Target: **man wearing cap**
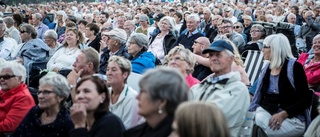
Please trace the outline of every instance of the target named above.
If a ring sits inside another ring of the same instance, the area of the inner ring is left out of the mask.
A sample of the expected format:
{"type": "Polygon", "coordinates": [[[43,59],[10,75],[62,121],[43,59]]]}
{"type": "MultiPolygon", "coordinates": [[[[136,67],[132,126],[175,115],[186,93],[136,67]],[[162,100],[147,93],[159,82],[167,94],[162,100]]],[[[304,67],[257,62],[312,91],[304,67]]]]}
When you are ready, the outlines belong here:
{"type": "Polygon", "coordinates": [[[108,63],[109,58],[114,55],[121,56],[125,58],[129,58],[130,55],[128,53],[126,48],[127,35],[125,31],[122,29],[116,28],[108,32],[102,32],[102,37],[107,37],[108,39],[106,45],[107,43],[107,48],[105,48],[101,51],[103,52],[100,57],[100,61],[99,72],[101,74],[106,74],[106,70],[108,63]]]}
{"type": "Polygon", "coordinates": [[[239,136],[239,132],[244,121],[245,116],[247,111],[249,107],[250,99],[248,90],[246,86],[241,81],[240,72],[233,72],[231,68],[234,58],[234,52],[232,47],[229,43],[224,40],[218,40],[213,42],[210,46],[202,51],[202,55],[208,53],[209,59],[209,65],[214,74],[207,79],[191,88],[190,96],[190,100],[210,102],[213,102],[221,109],[225,116],[227,120],[231,135],[232,136],[239,136]]]}
{"type": "MultiPolygon", "coordinates": [[[[196,39],[192,47],[193,49],[193,53],[197,55],[201,56],[205,58],[207,58],[207,56],[206,54],[202,54],[202,51],[210,46],[210,42],[208,38],[206,37],[200,37],[196,39]]],[[[203,65],[197,63],[194,68],[194,70],[192,74],[193,77],[199,79],[197,80],[201,81],[209,75],[213,73],[210,68],[203,65]]]]}
{"type": "Polygon", "coordinates": [[[181,32],[182,33],[178,38],[176,42],[170,47],[173,47],[178,45],[182,45],[186,48],[192,51],[193,51],[192,47],[194,40],[195,40],[199,37],[203,36],[203,35],[197,28],[200,22],[200,19],[198,15],[196,14],[191,14],[187,17],[186,21],[187,29],[186,33],[185,31],[181,32]]]}
{"type": "Polygon", "coordinates": [[[233,17],[234,10],[230,7],[229,7],[225,9],[226,17],[228,19],[232,21],[232,23],[238,22],[237,21],[237,19],[234,15],[233,17]]]}

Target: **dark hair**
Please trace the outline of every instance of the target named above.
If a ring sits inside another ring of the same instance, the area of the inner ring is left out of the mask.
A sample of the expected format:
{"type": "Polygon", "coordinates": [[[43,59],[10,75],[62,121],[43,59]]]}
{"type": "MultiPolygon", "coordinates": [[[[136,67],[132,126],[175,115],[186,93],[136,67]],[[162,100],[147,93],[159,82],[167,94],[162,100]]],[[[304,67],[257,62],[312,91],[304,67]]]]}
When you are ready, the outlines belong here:
{"type": "Polygon", "coordinates": [[[220,23],[230,23],[231,25],[232,26],[233,26],[233,22],[231,20],[227,19],[222,19],[222,22],[220,23]]]}
{"type": "Polygon", "coordinates": [[[78,24],[83,24],[85,26],[89,23],[85,20],[79,20],[78,24]]]}
{"type": "Polygon", "coordinates": [[[95,37],[98,33],[99,33],[100,29],[98,25],[94,23],[88,23],[90,24],[86,25],[87,29],[88,27],[91,32],[93,29],[95,37]]]}
{"type": "Polygon", "coordinates": [[[96,118],[98,117],[105,112],[109,110],[109,104],[110,100],[108,86],[107,88],[106,82],[105,82],[100,78],[96,76],[87,76],[83,78],[81,78],[81,79],[77,84],[75,89],[77,90],[80,85],[84,82],[86,81],[90,81],[94,83],[96,85],[96,89],[99,95],[100,94],[105,93],[106,97],[102,104],[100,103],[94,113],[94,117],[96,118]]]}
{"type": "Polygon", "coordinates": [[[36,39],[37,37],[37,32],[33,26],[29,24],[24,24],[19,27],[19,30],[20,32],[23,27],[25,32],[26,30],[26,32],[31,34],[32,39],[36,39]]]}
{"type": "Polygon", "coordinates": [[[173,15],[176,15],[179,19],[180,17],[180,22],[183,18],[182,17],[182,14],[179,12],[177,12],[173,15]]]}
{"type": "Polygon", "coordinates": [[[72,15],[68,15],[68,19],[73,22],[76,23],[77,21],[76,17],[72,15]]]}
{"type": "Polygon", "coordinates": [[[18,28],[21,24],[22,24],[23,20],[21,15],[19,14],[13,14],[12,16],[14,20],[14,21],[17,25],[18,28]]]}
{"type": "Polygon", "coordinates": [[[296,11],[297,14],[299,11],[299,7],[297,6],[293,6],[290,8],[294,8],[296,11]]]}
{"type": "Polygon", "coordinates": [[[104,16],[108,19],[109,18],[109,14],[107,12],[103,12],[100,14],[106,15],[104,16]]]}

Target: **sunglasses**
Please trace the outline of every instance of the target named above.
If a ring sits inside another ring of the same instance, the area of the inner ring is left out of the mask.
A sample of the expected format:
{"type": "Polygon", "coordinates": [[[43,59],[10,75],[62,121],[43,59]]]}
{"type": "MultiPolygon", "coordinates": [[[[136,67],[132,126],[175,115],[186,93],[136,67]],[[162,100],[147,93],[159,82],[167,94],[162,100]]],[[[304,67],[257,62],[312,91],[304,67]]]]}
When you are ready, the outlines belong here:
{"type": "Polygon", "coordinates": [[[241,26],[235,26],[232,28],[237,29],[241,28],[241,26]]]}
{"type": "Polygon", "coordinates": [[[28,31],[20,30],[20,33],[24,33],[28,31]]]}
{"type": "Polygon", "coordinates": [[[16,77],[15,75],[2,75],[1,77],[0,75],[0,79],[2,79],[7,80],[11,78],[16,77]]]}

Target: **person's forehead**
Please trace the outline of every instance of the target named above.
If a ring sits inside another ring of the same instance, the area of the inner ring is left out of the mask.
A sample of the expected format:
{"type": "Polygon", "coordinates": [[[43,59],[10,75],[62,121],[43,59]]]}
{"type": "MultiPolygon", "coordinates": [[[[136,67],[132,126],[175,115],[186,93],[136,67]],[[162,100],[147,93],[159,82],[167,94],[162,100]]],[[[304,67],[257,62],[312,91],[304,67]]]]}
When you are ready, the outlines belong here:
{"type": "Polygon", "coordinates": [[[11,68],[3,68],[0,73],[1,74],[13,74],[13,72],[11,68]]]}

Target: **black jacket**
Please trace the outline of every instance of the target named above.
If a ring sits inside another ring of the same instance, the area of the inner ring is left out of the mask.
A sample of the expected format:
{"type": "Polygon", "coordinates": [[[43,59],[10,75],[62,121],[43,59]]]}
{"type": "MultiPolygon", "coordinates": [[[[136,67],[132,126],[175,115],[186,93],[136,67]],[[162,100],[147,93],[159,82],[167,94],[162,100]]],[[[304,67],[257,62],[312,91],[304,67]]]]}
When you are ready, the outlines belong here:
{"type": "Polygon", "coordinates": [[[150,127],[146,122],[140,125],[135,127],[128,130],[124,133],[124,137],[168,137],[172,131],[171,125],[172,125],[173,120],[173,116],[168,116],[160,122],[155,128],[150,127]]]}
{"type": "MultiPolygon", "coordinates": [[[[173,46],[172,48],[173,44],[173,42],[174,44],[177,38],[173,35],[174,34],[170,31],[164,38],[163,48],[164,48],[165,55],[167,55],[171,48],[172,50],[173,46]]],[[[155,38],[156,38],[157,34],[161,33],[160,32],[159,30],[159,33],[152,35],[149,41],[149,45],[151,45],[155,38]]]]}
{"type": "MultiPolygon", "coordinates": [[[[106,74],[106,70],[108,63],[108,61],[110,57],[109,52],[110,52],[107,48],[107,47],[102,50],[103,52],[103,54],[101,54],[100,59],[99,73],[102,74],[106,75],[104,74],[106,74]]],[[[115,55],[124,57],[125,58],[129,58],[130,56],[130,55],[127,50],[125,45],[124,45],[122,46],[121,46],[117,53],[115,55]]]]}
{"type": "MultiPolygon", "coordinates": [[[[101,38],[98,34],[95,39],[88,45],[88,47],[92,47],[93,48],[98,52],[100,52],[100,42],[101,38]]],[[[88,39],[87,43],[89,41],[88,39]]]]}

